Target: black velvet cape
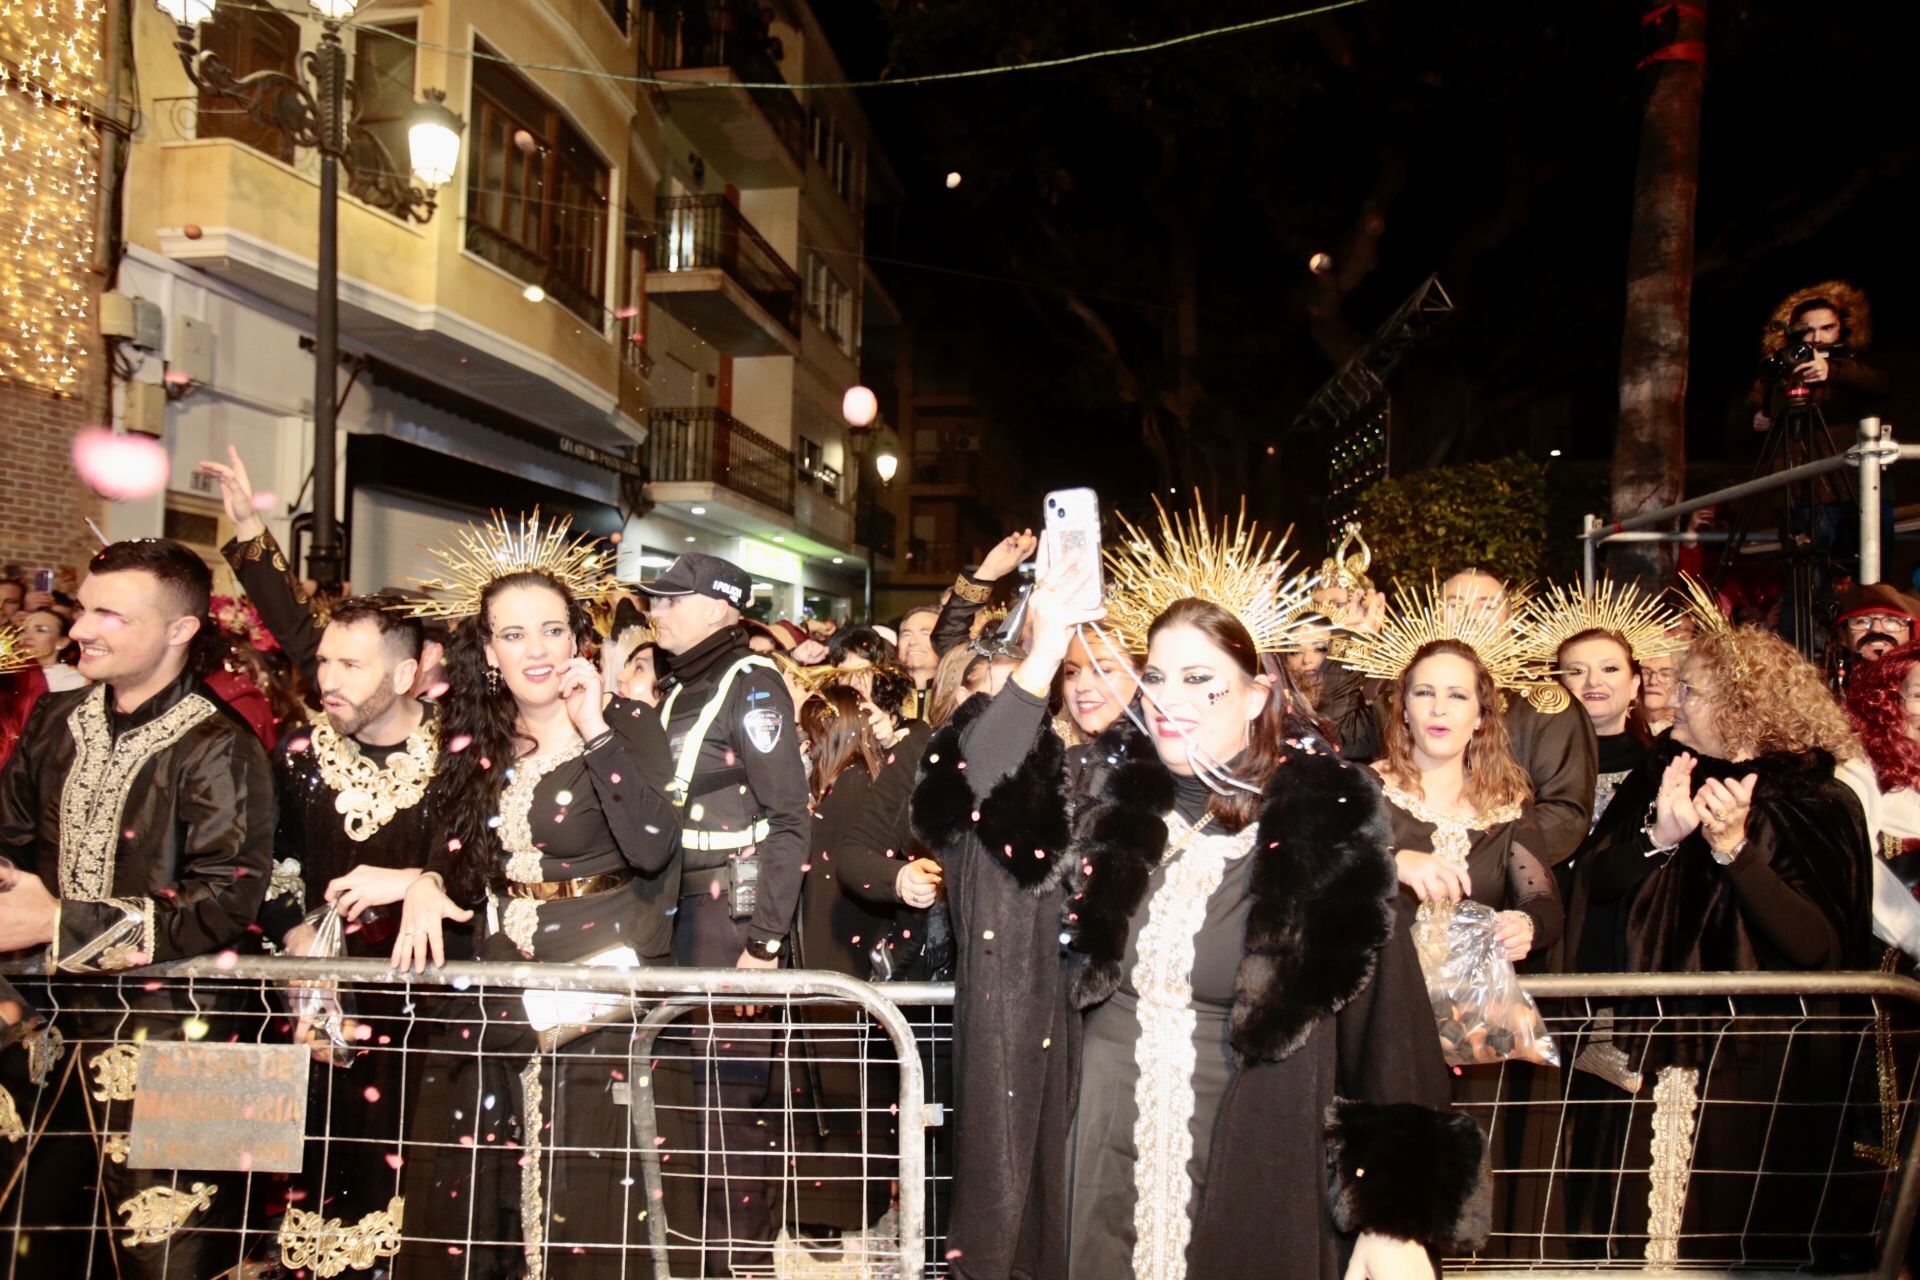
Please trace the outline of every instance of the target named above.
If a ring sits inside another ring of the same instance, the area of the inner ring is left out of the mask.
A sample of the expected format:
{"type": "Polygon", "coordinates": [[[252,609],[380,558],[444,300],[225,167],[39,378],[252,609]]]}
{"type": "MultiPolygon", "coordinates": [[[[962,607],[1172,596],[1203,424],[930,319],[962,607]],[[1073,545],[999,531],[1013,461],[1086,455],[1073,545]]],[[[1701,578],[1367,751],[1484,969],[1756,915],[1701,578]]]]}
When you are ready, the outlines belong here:
{"type": "MultiPolygon", "coordinates": [[[[1448,1110],[1449,1083],[1405,919],[1393,909],[1396,881],[1383,799],[1369,770],[1342,762],[1323,740],[1302,734],[1266,788],[1254,846],[1251,908],[1230,1028],[1237,1069],[1217,1117],[1208,1177],[1188,1253],[1188,1276],[1219,1280],[1287,1275],[1337,1280],[1355,1231],[1370,1230],[1446,1249],[1469,1246],[1485,1233],[1488,1204],[1482,1136],[1471,1119],[1448,1110]]],[[[1012,684],[993,700],[974,698],[929,743],[912,807],[916,834],[943,857],[960,958],[955,1011],[957,1106],[949,1267],[960,1280],[1056,1280],[1066,1274],[1068,1151],[1078,1091],[1081,1015],[1118,989],[1131,917],[1164,850],[1175,784],[1148,740],[1124,720],[1070,758],[1031,697],[1012,684]],[[1017,727],[1034,734],[1024,761],[979,799],[965,769],[970,742],[1017,727]]]]}

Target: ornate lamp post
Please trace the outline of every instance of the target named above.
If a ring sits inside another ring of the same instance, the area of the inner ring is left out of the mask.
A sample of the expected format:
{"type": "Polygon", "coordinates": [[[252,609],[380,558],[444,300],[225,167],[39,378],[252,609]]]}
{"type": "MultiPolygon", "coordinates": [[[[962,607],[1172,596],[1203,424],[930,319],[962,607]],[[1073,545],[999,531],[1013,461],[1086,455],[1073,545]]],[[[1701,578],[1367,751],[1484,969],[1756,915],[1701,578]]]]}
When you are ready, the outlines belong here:
{"type": "Polygon", "coordinates": [[[338,175],[344,165],[352,194],[401,218],[427,223],[436,208],[435,191],[450,181],[457,166],[463,120],[445,105],[444,92],[430,88],[409,122],[410,180],[389,164],[360,172],[353,168],[348,139],[384,155],[380,142],[357,125],[359,106],[355,87],[348,77],[340,24],[350,18],[361,0],[309,0],[324,22],[319,45],[301,54],[296,75],[270,69],[237,77],[214,53],[198,48],[197,25],[212,18],[216,0],[155,0],[159,8],[177,24],[176,46],[190,80],[201,93],[230,98],[244,105],[252,119],[280,130],[297,146],[317,148],[321,160],[315,341],[313,539],[308,558],[309,573],[324,589],[338,586],[342,577],[342,556],[335,508],[336,398],[338,351],[338,175]]]}
{"type": "MultiPolygon", "coordinates": [[[[848,424],[848,444],[855,457],[859,480],[857,508],[865,517],[859,520],[861,541],[865,543],[867,555],[864,595],[865,620],[870,624],[874,622],[873,583],[876,559],[874,520],[876,499],[866,482],[864,467],[878,434],[878,429],[872,425],[877,414],[877,406],[872,392],[864,387],[855,387],[848,391],[843,402],[843,414],[848,424]]],[[[890,451],[883,451],[872,457],[873,469],[883,488],[889,488],[898,468],[898,458],[890,451]]]]}

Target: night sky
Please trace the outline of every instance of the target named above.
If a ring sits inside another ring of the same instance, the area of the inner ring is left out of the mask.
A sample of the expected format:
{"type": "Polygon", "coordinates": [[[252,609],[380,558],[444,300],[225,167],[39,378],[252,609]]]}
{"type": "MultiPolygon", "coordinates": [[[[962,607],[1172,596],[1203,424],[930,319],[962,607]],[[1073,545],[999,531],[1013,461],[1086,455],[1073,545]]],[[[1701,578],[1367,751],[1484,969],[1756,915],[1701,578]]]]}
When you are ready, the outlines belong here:
{"type": "MultiPolygon", "coordinates": [[[[1023,455],[1016,506],[1053,486],[1094,483],[1112,506],[1135,512],[1164,473],[1143,445],[1141,402],[1186,396],[1171,482],[1230,501],[1249,489],[1256,512],[1284,522],[1319,475],[1318,442],[1288,436],[1287,426],[1314,390],[1429,272],[1438,272],[1459,312],[1408,361],[1394,397],[1402,439],[1395,469],[1563,447],[1563,466],[1603,484],[1612,443],[1626,248],[1639,124],[1640,5],[1596,2],[1514,6],[1380,0],[1333,14],[1148,55],[946,86],[866,90],[864,98],[907,195],[869,214],[869,250],[927,346],[964,373],[1023,455]],[[1095,313],[1121,357],[1110,360],[1081,311],[1095,313]],[[1307,268],[1317,251],[1334,257],[1325,277],[1307,268]],[[1189,358],[1178,356],[1181,319],[1190,320],[1189,358]]],[[[1920,262],[1906,242],[1920,190],[1920,141],[1893,4],[1726,4],[1711,4],[1700,189],[1688,449],[1696,490],[1745,467],[1754,450],[1747,403],[1760,329],[1778,296],[1830,277],[1847,277],[1873,296],[1876,359],[1896,375],[1895,424],[1915,392],[1902,370],[1920,349],[1913,304],[1920,262]]],[[[965,3],[846,0],[819,9],[852,76],[895,75],[1080,53],[1283,12],[1290,6],[1201,0],[969,0],[965,3]]]]}

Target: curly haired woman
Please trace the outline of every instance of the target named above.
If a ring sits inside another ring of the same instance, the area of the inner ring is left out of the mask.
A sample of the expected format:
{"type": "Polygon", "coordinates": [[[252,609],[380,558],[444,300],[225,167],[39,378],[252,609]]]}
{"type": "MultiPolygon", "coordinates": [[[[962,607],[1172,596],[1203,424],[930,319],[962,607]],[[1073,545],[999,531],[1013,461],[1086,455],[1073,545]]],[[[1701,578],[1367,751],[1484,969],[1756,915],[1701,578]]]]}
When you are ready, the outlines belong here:
{"type": "MultiPolygon", "coordinates": [[[[1698,637],[1679,670],[1673,731],[1626,780],[1580,852],[1572,909],[1578,970],[1680,973],[1871,968],[1869,842],[1862,806],[1835,768],[1860,752],[1843,711],[1826,692],[1818,671],[1775,634],[1739,627],[1698,637]]],[[[1586,1112],[1592,1124],[1577,1146],[1602,1136],[1616,1154],[1625,1138],[1627,1177],[1568,1190],[1585,1228],[1607,1223],[1619,1256],[1642,1256],[1647,1228],[1646,1171],[1656,1093],[1696,1090],[1701,1101],[1691,1180],[1676,1246],[1683,1259],[1699,1248],[1724,1257],[1729,1236],[1749,1261],[1830,1264],[1821,1247],[1834,1237],[1848,1197],[1809,1195],[1810,1177],[1853,1159],[1839,1104],[1852,1046],[1836,1037],[1723,1036],[1729,1001],[1665,1000],[1659,1012],[1670,1018],[1698,1014],[1697,1034],[1623,1035],[1619,1042],[1638,1074],[1661,1079],[1661,1089],[1642,1089],[1627,1105],[1586,1112]]],[[[1805,1001],[1741,997],[1736,1017],[1776,1017],[1800,1011],[1805,1001]]],[[[1656,1011],[1622,1002],[1622,1030],[1644,1026],[1656,1011]]]]}
{"type": "Polygon", "coordinates": [[[1920,642],[1891,651],[1878,661],[1860,664],[1847,688],[1847,714],[1865,750],[1865,759],[1853,761],[1841,772],[1863,804],[1875,853],[1875,926],[1878,936],[1920,958],[1920,904],[1913,901],[1920,879],[1920,642]]]}

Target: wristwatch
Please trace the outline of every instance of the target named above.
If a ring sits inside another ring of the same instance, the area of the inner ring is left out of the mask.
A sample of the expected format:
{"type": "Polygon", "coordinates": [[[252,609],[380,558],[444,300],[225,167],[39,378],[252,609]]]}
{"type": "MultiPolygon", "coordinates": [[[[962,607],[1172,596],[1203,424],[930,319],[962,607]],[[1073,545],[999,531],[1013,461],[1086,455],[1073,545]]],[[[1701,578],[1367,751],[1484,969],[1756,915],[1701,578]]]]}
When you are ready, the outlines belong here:
{"type": "Polygon", "coordinates": [[[749,938],[745,945],[746,953],[757,959],[763,961],[772,961],[777,960],[784,943],[779,939],[764,940],[749,938]]]}
{"type": "Polygon", "coordinates": [[[1710,856],[1721,866],[1730,866],[1738,859],[1748,846],[1749,840],[1744,838],[1731,849],[1724,852],[1709,847],[1710,856]]]}

